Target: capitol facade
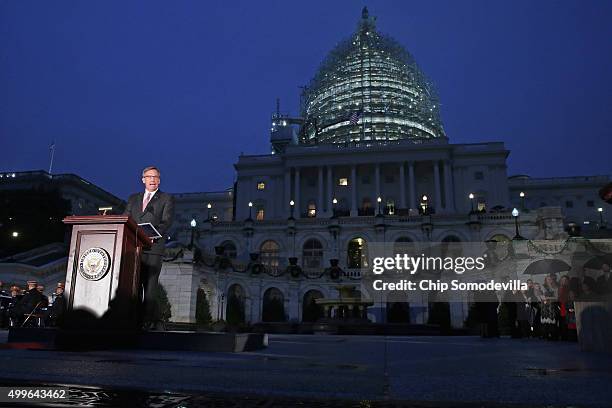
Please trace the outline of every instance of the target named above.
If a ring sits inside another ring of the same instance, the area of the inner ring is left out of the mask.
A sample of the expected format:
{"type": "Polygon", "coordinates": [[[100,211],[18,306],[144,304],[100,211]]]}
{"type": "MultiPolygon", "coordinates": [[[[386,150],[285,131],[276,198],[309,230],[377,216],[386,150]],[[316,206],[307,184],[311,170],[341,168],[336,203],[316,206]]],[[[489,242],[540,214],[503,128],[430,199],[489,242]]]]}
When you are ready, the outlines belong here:
{"type": "MultiPolygon", "coordinates": [[[[508,177],[507,166],[508,149],[499,141],[470,144],[452,144],[444,131],[436,92],[409,52],[394,40],[378,32],[374,20],[364,8],[355,33],[331,51],[302,95],[301,114],[294,116],[274,112],[270,132],[270,155],[241,155],[235,164],[236,180],[233,188],[221,192],[176,194],[177,216],[171,237],[182,245],[170,245],[160,280],[168,292],[175,321],[194,322],[198,296],[207,298],[213,320],[253,323],[271,321],[312,322],[329,311],[314,307],[316,299],[337,299],[339,285],[356,285],[360,296],[373,302],[363,313],[371,322],[427,323],[433,302],[424,295],[417,299],[388,298],[364,292],[359,286],[364,269],[368,267],[368,248],[375,243],[512,241],[520,224],[520,235],[530,242],[560,242],[567,238],[568,209],[594,212],[600,201],[596,189],[610,179],[606,176],[536,182],[526,177],[508,177]]],[[[464,297],[449,304],[451,325],[460,328],[467,317],[470,299],[464,297]]],[[[525,266],[517,262],[515,276],[525,266]]]]}

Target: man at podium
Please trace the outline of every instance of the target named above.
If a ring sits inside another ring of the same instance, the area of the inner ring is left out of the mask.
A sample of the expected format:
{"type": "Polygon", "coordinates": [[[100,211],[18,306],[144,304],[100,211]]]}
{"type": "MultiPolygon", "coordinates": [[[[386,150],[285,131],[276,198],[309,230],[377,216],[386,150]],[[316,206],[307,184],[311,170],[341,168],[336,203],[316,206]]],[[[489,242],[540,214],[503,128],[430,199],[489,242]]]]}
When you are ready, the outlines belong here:
{"type": "Polygon", "coordinates": [[[129,197],[125,215],[131,216],[138,224],[151,223],[162,237],[155,239],[150,249],[142,252],[141,259],[140,279],[144,289],[144,301],[140,318],[145,329],[164,329],[163,324],[159,316],[159,308],[157,296],[158,290],[158,281],[161,270],[165,239],[167,233],[173,221],[174,215],[174,197],[159,190],[160,180],[160,170],[154,166],[148,166],[142,172],[142,182],[145,188],[143,192],[134,194],[129,197]]]}

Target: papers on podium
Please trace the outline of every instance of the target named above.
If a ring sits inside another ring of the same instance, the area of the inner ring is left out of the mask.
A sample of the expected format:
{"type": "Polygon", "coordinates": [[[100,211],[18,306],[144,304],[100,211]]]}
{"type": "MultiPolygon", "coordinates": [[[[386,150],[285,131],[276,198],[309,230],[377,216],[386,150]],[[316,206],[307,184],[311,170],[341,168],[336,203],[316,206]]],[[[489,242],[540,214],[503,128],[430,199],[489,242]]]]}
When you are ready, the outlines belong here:
{"type": "Polygon", "coordinates": [[[162,237],[158,230],[150,223],[141,223],[143,224],[138,224],[138,225],[148,237],[152,240],[158,239],[162,237]]]}

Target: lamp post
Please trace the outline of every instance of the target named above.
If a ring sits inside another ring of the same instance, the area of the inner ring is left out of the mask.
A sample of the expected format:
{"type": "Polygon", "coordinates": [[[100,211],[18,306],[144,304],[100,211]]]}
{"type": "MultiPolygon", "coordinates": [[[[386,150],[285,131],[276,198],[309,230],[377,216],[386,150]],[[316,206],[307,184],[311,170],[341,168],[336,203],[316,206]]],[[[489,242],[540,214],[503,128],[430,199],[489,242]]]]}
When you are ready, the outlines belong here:
{"type": "Polygon", "coordinates": [[[190,248],[193,248],[194,244],[195,228],[196,230],[197,223],[195,219],[192,219],[190,223],[191,229],[191,233],[190,248]]]}
{"type": "Polygon", "coordinates": [[[423,195],[422,197],[422,201],[421,206],[422,204],[423,214],[426,215],[427,215],[428,211],[428,199],[427,195],[423,195]]]}
{"type": "Polygon", "coordinates": [[[338,202],[338,200],[334,197],[332,201],[332,216],[335,217],[336,215],[336,206],[338,202]]]}
{"type": "Polygon", "coordinates": [[[247,218],[252,219],[252,210],[253,204],[250,200],[248,204],[249,208],[249,217],[247,218]]]}
{"type": "Polygon", "coordinates": [[[599,228],[601,229],[605,228],[604,222],[603,219],[603,209],[602,207],[598,207],[597,210],[599,214],[599,220],[600,220],[599,224],[599,228]]]}
{"type": "Polygon", "coordinates": [[[294,219],[294,208],[295,204],[294,200],[290,200],[289,204],[290,206],[290,218],[294,219]]]}
{"type": "Polygon", "coordinates": [[[468,198],[470,199],[471,207],[471,213],[475,212],[474,211],[474,208],[473,201],[475,197],[476,196],[472,193],[469,193],[468,198]]]}
{"type": "Polygon", "coordinates": [[[377,202],[378,214],[381,214],[381,205],[382,199],[379,195],[379,197],[377,197],[377,202]]]}
{"type": "Polygon", "coordinates": [[[520,235],[518,218],[519,216],[519,212],[517,208],[513,208],[512,213],[513,218],[514,216],[515,222],[515,237],[512,239],[517,240],[524,240],[524,238],[520,235]]]}
{"type": "Polygon", "coordinates": [[[519,194],[519,196],[521,200],[521,210],[524,211],[525,209],[525,194],[522,190],[519,194]]]}
{"type": "Polygon", "coordinates": [[[213,205],[209,202],[207,205],[207,218],[210,222],[210,213],[212,206],[213,205]]]}

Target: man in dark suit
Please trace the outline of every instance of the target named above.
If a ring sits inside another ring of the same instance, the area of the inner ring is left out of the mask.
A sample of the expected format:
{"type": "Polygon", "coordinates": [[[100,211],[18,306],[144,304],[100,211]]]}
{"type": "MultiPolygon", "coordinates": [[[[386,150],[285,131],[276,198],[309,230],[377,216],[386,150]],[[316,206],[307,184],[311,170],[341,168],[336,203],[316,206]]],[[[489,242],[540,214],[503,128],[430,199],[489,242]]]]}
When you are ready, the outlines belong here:
{"type": "Polygon", "coordinates": [[[151,166],[145,168],[142,173],[142,182],[146,188],[144,192],[134,194],[129,197],[125,214],[131,216],[138,224],[151,223],[159,232],[162,238],[155,240],[150,249],[143,251],[141,258],[140,280],[144,288],[144,301],[141,314],[141,318],[145,329],[154,328],[163,330],[163,324],[160,319],[159,307],[156,296],[158,289],[158,280],[161,270],[165,239],[167,233],[173,221],[174,213],[174,197],[159,190],[160,180],[160,172],[158,168],[151,166]]]}

